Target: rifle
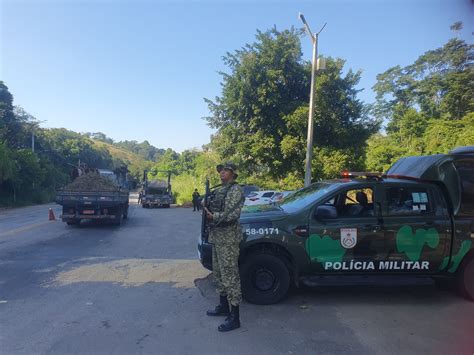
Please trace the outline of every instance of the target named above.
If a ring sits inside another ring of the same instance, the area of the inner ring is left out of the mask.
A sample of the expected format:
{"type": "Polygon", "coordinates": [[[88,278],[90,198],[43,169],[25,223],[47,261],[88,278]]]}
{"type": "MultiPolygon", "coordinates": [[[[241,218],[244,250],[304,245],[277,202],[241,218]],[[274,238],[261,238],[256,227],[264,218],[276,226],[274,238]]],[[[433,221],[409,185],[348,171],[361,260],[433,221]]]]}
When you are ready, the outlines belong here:
{"type": "MultiPolygon", "coordinates": [[[[202,210],[201,236],[202,240],[207,242],[208,237],[207,218],[206,213],[204,207],[202,210]]],[[[210,179],[206,178],[205,185],[205,189],[204,202],[203,206],[207,208],[209,207],[209,201],[208,203],[210,192],[209,184],[209,180],[210,179]]]]}

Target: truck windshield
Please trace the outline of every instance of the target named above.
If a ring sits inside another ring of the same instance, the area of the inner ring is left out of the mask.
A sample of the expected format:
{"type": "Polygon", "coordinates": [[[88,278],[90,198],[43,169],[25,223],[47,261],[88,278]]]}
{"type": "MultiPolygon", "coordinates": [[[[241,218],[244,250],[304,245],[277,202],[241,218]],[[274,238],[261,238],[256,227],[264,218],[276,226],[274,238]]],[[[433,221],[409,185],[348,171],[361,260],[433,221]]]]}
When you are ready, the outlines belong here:
{"type": "Polygon", "coordinates": [[[302,189],[287,197],[278,204],[282,209],[289,213],[298,211],[308,206],[329,192],[335,190],[339,185],[339,183],[323,182],[319,183],[315,183],[307,187],[302,189]]]}

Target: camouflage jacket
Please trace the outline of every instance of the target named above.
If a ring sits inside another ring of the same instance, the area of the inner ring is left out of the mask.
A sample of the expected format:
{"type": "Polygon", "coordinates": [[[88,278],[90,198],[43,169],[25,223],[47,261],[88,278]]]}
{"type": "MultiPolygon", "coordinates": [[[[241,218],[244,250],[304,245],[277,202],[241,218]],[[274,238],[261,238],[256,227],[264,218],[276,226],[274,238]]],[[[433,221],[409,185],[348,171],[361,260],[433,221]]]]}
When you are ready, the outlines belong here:
{"type": "Polygon", "coordinates": [[[218,199],[222,199],[222,203],[217,203],[220,208],[212,210],[213,218],[210,231],[209,240],[211,243],[220,242],[239,242],[242,238],[242,232],[239,223],[240,214],[245,200],[244,194],[242,188],[237,184],[233,184],[229,187],[228,185],[224,185],[215,190],[213,196],[218,199]]]}

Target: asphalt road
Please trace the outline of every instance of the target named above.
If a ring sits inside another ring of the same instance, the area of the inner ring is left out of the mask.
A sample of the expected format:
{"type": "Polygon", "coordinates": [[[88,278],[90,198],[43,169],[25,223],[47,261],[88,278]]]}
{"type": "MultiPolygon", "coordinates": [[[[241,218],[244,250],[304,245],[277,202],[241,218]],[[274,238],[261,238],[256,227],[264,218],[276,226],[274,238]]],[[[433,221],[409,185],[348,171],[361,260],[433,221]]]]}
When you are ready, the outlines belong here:
{"type": "Polygon", "coordinates": [[[225,334],[216,331],[222,319],[206,317],[205,311],[215,305],[218,299],[207,272],[197,261],[196,245],[201,216],[188,208],[146,209],[131,204],[129,219],[120,227],[106,226],[90,223],[78,226],[69,226],[59,221],[48,221],[48,210],[51,206],[58,217],[59,206],[44,205],[0,211],[0,354],[340,354],[474,354],[474,305],[444,290],[437,289],[431,282],[366,285],[333,285],[293,290],[287,299],[278,305],[258,306],[245,303],[241,306],[241,328],[225,334]]]}

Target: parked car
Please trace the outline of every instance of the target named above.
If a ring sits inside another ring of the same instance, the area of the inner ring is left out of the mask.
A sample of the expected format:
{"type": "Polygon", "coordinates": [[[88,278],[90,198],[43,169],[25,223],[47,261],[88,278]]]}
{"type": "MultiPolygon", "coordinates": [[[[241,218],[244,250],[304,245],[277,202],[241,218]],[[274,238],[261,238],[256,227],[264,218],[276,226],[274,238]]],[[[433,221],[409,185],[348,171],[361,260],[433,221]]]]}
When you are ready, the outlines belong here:
{"type": "Polygon", "coordinates": [[[264,191],[255,191],[251,193],[247,196],[245,200],[245,204],[246,206],[263,204],[268,204],[271,202],[271,198],[275,195],[276,192],[272,190],[268,190],[264,191]]]}
{"type": "Polygon", "coordinates": [[[244,196],[246,197],[250,194],[256,191],[258,191],[260,190],[258,186],[254,185],[241,185],[242,188],[244,192],[244,196]]]}
{"type": "Polygon", "coordinates": [[[284,198],[290,195],[296,191],[281,191],[283,192],[278,192],[273,195],[270,202],[272,203],[274,202],[278,202],[282,200],[284,198]]]}

